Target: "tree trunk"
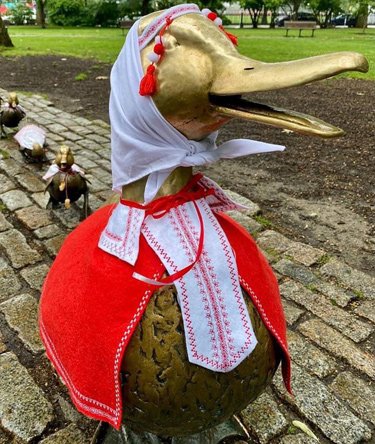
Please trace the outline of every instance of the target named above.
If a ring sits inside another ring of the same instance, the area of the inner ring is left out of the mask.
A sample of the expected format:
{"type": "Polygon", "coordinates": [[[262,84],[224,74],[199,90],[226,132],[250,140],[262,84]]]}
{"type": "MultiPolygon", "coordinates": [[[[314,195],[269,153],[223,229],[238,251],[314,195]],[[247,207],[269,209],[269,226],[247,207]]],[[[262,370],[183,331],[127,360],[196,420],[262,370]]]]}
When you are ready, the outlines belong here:
{"type": "Polygon", "coordinates": [[[14,46],[12,42],[8,33],[8,30],[4,24],[3,20],[2,19],[0,15],[0,46],[11,47],[13,47],[14,46]]]}
{"type": "Polygon", "coordinates": [[[150,0],[142,0],[141,15],[143,16],[148,14],[149,12],[149,8],[150,10],[149,6],[150,0]]]}
{"type": "Polygon", "coordinates": [[[356,23],[356,28],[366,28],[367,24],[369,9],[368,5],[367,3],[363,3],[361,2],[358,12],[358,17],[356,23]]]}
{"type": "Polygon", "coordinates": [[[44,29],[45,27],[46,29],[46,17],[45,4],[46,4],[45,0],[38,0],[37,3],[37,14],[36,19],[37,25],[44,29]]]}
{"type": "Polygon", "coordinates": [[[263,12],[261,24],[263,25],[267,25],[268,23],[268,9],[265,7],[264,6],[263,12]]]}

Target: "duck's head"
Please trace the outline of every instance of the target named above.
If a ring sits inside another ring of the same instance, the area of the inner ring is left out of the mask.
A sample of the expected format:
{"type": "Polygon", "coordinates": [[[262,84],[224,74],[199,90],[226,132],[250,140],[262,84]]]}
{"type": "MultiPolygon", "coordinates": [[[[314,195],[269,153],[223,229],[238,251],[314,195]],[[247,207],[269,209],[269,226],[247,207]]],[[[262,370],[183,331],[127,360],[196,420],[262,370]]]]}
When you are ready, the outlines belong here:
{"type": "Polygon", "coordinates": [[[59,168],[63,169],[67,169],[71,167],[74,163],[74,157],[72,152],[70,148],[66,145],[62,145],[59,150],[57,154],[54,162],[59,168]]]}
{"type": "MultiPolygon", "coordinates": [[[[297,86],[330,77],[346,71],[368,71],[368,63],[362,55],[354,52],[342,52],[279,63],[264,63],[241,55],[226,34],[212,21],[202,14],[187,14],[173,20],[164,35],[165,53],[156,65],[157,91],[152,97],[161,114],[178,130],[190,139],[199,140],[211,133],[234,117],[264,123],[309,135],[318,135],[324,137],[333,137],[342,135],[343,131],[314,117],[282,109],[256,104],[244,99],[242,95],[297,86]]],[[[142,64],[145,71],[150,64],[147,56],[152,50],[156,42],[152,42],[141,51],[142,64]]],[[[141,19],[139,30],[140,33],[160,12],[149,15],[141,19]]]]}
{"type": "Polygon", "coordinates": [[[14,108],[19,104],[19,100],[17,94],[14,92],[10,92],[8,98],[8,103],[10,107],[14,108]]]}
{"type": "Polygon", "coordinates": [[[32,148],[31,153],[32,157],[38,158],[43,156],[44,154],[44,150],[42,146],[38,143],[36,142],[32,144],[32,148]]]}

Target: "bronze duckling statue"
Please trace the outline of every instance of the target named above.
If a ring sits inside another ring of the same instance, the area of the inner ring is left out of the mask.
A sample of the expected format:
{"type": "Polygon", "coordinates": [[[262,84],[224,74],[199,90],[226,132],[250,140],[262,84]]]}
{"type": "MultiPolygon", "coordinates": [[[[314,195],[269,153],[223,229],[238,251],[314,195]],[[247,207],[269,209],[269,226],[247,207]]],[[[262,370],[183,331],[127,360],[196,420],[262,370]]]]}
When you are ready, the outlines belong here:
{"type": "MultiPolygon", "coordinates": [[[[247,239],[244,245],[252,251],[240,272],[254,273],[251,287],[241,278],[241,288],[257,341],[256,347],[238,366],[227,372],[214,371],[192,363],[186,348],[189,328],[184,324],[181,306],[181,295],[177,291],[177,279],[168,284],[165,268],[157,269],[161,255],[156,257],[146,243],[146,230],[139,239],[139,249],[148,253],[145,257],[139,256],[131,266],[118,259],[125,252],[126,237],[132,235],[129,220],[139,210],[159,209],[155,218],[168,214],[161,203],[171,203],[175,197],[189,196],[197,184],[187,189],[193,178],[191,164],[186,164],[184,158],[181,165],[166,173],[166,179],[150,202],[145,199],[151,172],[123,185],[120,206],[108,205],[96,212],[73,231],[64,244],[47,278],[41,300],[40,321],[41,333],[49,357],[67,385],[76,407],[88,416],[106,421],[119,429],[122,421],[125,426],[120,432],[110,432],[101,442],[132,442],[127,429],[137,432],[134,442],[163,442],[162,437],[186,437],[186,442],[217,443],[222,439],[204,434],[240,411],[260,394],[270,381],[280,361],[286,362],[287,349],[276,328],[270,320],[271,313],[259,304],[259,299],[278,301],[277,282],[264,258],[244,230],[238,229],[235,237],[226,232],[238,261],[243,239],[247,239]],[[69,270],[74,270],[75,284],[66,289],[60,278],[69,270]],[[124,238],[110,225],[118,208],[120,213],[119,224],[125,232],[124,238]],[[108,243],[106,251],[97,247],[103,235],[108,243]],[[79,258],[72,254],[80,248],[79,258]],[[142,277],[136,283],[134,274],[142,277]],[[126,218],[121,211],[128,211],[126,218]]],[[[254,104],[242,98],[242,94],[301,85],[349,70],[367,71],[365,58],[355,53],[340,53],[283,63],[267,64],[240,55],[222,28],[219,20],[210,13],[206,17],[190,5],[180,6],[143,17],[128,34],[129,44],[121,54],[114,68],[119,80],[118,85],[113,77],[111,104],[119,110],[140,105],[136,112],[143,113],[152,99],[158,114],[171,126],[169,130],[175,135],[182,134],[192,145],[185,157],[197,154],[195,142],[203,141],[233,117],[258,121],[310,135],[329,137],[341,135],[343,131],[313,117],[276,108],[254,104]],[[140,63],[140,94],[153,96],[133,100],[132,90],[121,91],[127,78],[138,68],[140,63]]],[[[118,131],[114,131],[116,115],[112,114],[112,143],[117,142],[123,128],[119,120],[118,131]]],[[[112,155],[115,162],[126,161],[128,146],[124,145],[123,158],[112,155]]],[[[152,129],[154,121],[150,118],[141,124],[152,129]]],[[[224,228],[226,219],[218,213],[217,218],[224,228]]],[[[200,286],[191,297],[200,299],[200,286]]],[[[131,175],[136,165],[125,164],[131,175]]],[[[148,220],[133,218],[142,226],[148,220]]],[[[146,156],[140,160],[147,169],[148,164],[146,156]]],[[[192,239],[197,245],[198,234],[193,232],[192,239]]],[[[129,252],[130,256],[137,247],[135,242],[129,252]]],[[[203,315],[201,323],[204,327],[208,321],[203,315]]],[[[175,244],[176,255],[180,246],[175,244]]]]}
{"type": "Polygon", "coordinates": [[[74,163],[74,157],[71,148],[63,144],[59,150],[54,161],[43,178],[47,183],[45,191],[48,191],[50,197],[46,208],[58,208],[62,202],[66,208],[70,208],[71,203],[76,202],[82,195],[84,196],[83,213],[85,219],[89,213],[89,194],[88,181],[84,174],[84,171],[74,163]]]}
{"type": "Polygon", "coordinates": [[[5,138],[7,135],[3,127],[11,128],[17,128],[20,122],[26,115],[25,111],[21,105],[19,105],[19,101],[16,92],[11,92],[6,103],[0,96],[0,138],[5,138]],[[1,106],[1,102],[5,102],[4,105],[1,106]]]}
{"type": "Polygon", "coordinates": [[[46,155],[47,150],[46,135],[44,129],[41,128],[35,125],[25,125],[14,137],[19,145],[20,151],[28,163],[41,163],[48,162],[48,159],[46,155]]]}

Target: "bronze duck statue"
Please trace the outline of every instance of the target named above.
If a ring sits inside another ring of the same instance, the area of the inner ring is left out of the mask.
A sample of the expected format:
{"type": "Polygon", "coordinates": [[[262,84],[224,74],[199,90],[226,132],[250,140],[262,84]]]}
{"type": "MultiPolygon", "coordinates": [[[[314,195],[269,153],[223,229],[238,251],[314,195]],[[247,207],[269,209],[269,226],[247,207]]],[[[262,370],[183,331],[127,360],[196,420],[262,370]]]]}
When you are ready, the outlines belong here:
{"type": "Polygon", "coordinates": [[[89,194],[88,181],[84,175],[84,171],[74,164],[74,156],[70,147],[62,145],[59,150],[53,163],[43,178],[47,183],[45,191],[49,193],[50,197],[46,208],[58,208],[62,202],[66,208],[70,208],[71,203],[76,202],[83,194],[84,198],[83,208],[82,210],[84,219],[89,215],[89,194]]]}
{"type": "Polygon", "coordinates": [[[44,129],[41,128],[35,125],[31,124],[32,125],[25,125],[13,138],[18,142],[20,151],[23,156],[28,163],[41,163],[48,162],[48,159],[46,155],[48,145],[46,142],[46,135],[44,129]]]}
{"type": "Polygon", "coordinates": [[[26,115],[25,111],[19,103],[19,101],[16,92],[11,92],[6,103],[0,96],[0,138],[6,137],[4,127],[11,128],[17,128],[20,122],[26,115]],[[5,102],[5,104],[1,106],[1,102],[5,102]]]}
{"type": "MultiPolygon", "coordinates": [[[[75,344],[74,338],[67,337],[59,344],[59,336],[64,333],[63,327],[58,328],[54,314],[67,309],[69,299],[74,307],[69,313],[78,314],[77,305],[79,300],[88,301],[88,296],[105,291],[99,283],[112,275],[112,284],[106,281],[108,296],[103,296],[103,300],[113,299],[117,286],[121,287],[121,262],[97,250],[97,231],[105,228],[104,220],[114,209],[106,206],[92,216],[72,234],[64,245],[47,279],[41,301],[41,333],[49,356],[68,386],[73,400],[78,409],[89,416],[106,420],[118,427],[121,418],[126,427],[118,432],[112,431],[94,441],[100,443],[159,443],[164,442],[162,437],[182,437],[171,442],[194,442],[216,444],[227,435],[209,433],[257,398],[271,380],[279,364],[283,351],[263,315],[244,291],[244,298],[258,343],[252,353],[230,372],[216,372],[189,362],[178,294],[174,285],[165,285],[153,292],[139,312],[143,315],[135,328],[133,318],[125,331],[115,357],[115,385],[119,373],[123,375],[121,387],[116,385],[116,406],[121,405],[118,399],[124,399],[121,415],[102,400],[98,396],[95,400],[72,384],[66,369],[61,370],[61,357],[66,352],[68,366],[69,355],[64,349],[67,340],[75,344]],[[60,274],[70,267],[75,267],[74,271],[92,292],[76,288],[71,296],[62,291],[57,301],[60,274]],[[84,264],[75,259],[69,260],[71,252],[83,243],[87,249],[86,256],[98,255],[92,261],[84,259],[84,264]],[[126,349],[120,347],[129,336],[130,327],[134,329],[126,349]],[[60,357],[55,353],[60,346],[60,357]]],[[[138,26],[138,36],[151,29],[160,16],[166,17],[163,36],[142,48],[140,55],[143,71],[152,77],[156,73],[156,79],[148,78],[148,86],[144,89],[152,92],[152,98],[160,115],[190,141],[201,141],[234,117],[264,123],[309,135],[335,137],[344,134],[341,130],[311,116],[247,101],[241,95],[306,84],[350,70],[366,72],[368,68],[366,59],[359,54],[346,52],[281,63],[264,63],[240,55],[222,28],[216,16],[205,16],[198,13],[181,14],[172,20],[161,11],[142,18],[138,26]],[[153,59],[147,56],[153,51],[163,57],[155,68],[153,59]],[[163,52],[155,46],[163,42],[163,52]]],[[[180,166],[172,171],[159,189],[156,199],[175,195],[188,184],[192,177],[192,168],[180,166]]],[[[134,203],[135,209],[143,205],[148,176],[122,186],[122,201],[134,203]]],[[[123,296],[122,305],[129,305],[132,292],[123,296]]],[[[86,303],[82,307],[83,316],[87,315],[89,309],[86,303]]],[[[105,309],[100,305],[100,313],[105,318],[105,309]]],[[[257,257],[263,263],[261,252],[256,252],[257,257]]],[[[100,318],[102,329],[106,328],[106,323],[100,318]]],[[[93,329],[92,336],[99,337],[93,329]]],[[[72,319],[67,312],[66,319],[72,319]]]]}

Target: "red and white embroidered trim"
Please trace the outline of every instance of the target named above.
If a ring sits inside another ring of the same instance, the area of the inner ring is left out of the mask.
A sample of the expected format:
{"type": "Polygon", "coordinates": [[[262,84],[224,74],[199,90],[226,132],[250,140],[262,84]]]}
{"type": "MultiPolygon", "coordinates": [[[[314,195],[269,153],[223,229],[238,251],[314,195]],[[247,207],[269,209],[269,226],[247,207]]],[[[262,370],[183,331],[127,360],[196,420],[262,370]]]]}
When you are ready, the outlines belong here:
{"type": "MultiPolygon", "coordinates": [[[[171,277],[175,274],[174,283],[177,289],[185,329],[188,355],[191,362],[215,371],[228,372],[241,363],[252,351],[257,343],[240,287],[236,263],[229,242],[212,211],[227,211],[241,208],[231,200],[215,182],[199,175],[190,182],[197,185],[196,200],[188,200],[190,191],[186,190],[154,203],[156,210],[149,215],[148,205],[143,210],[141,205],[127,206],[126,201],[122,201],[113,212],[109,221],[100,238],[99,247],[105,251],[133,265],[136,263],[139,249],[139,238],[141,233],[163,263],[171,277]]],[[[134,273],[132,276],[156,286],[162,284],[134,273]]]]}

